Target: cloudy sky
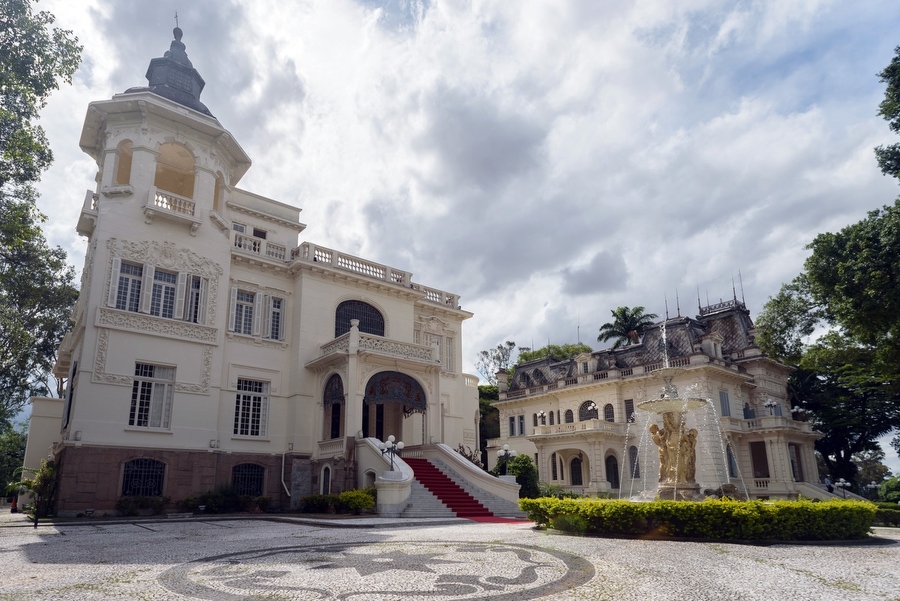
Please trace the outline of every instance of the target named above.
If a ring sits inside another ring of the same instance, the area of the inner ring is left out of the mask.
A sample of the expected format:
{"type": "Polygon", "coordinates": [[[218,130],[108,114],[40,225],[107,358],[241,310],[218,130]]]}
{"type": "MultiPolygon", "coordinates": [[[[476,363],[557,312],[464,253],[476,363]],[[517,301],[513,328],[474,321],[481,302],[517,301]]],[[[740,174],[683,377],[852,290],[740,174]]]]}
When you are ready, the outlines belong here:
{"type": "Polygon", "coordinates": [[[696,314],[697,305],[733,297],[745,298],[752,315],[801,269],[812,237],[852,223],[898,196],[898,184],[878,171],[872,147],[898,141],[875,112],[885,89],[877,77],[900,44],[900,14],[896,1],[784,0],[729,2],[718,0],[279,0],[157,0],[153,3],[94,0],[42,0],[37,8],[55,13],[60,26],[74,30],[86,48],[74,85],[54,93],[42,119],[57,160],[40,185],[49,241],[65,248],[79,269],[86,244],[73,231],[86,189],[92,187],[96,166],[77,146],[87,104],[144,83],[148,62],[169,48],[176,9],[189,56],[207,83],[201,99],[255,161],[239,186],[302,208],[307,240],[413,272],[415,281],[462,295],[462,307],[476,314],[466,325],[463,355],[466,371],[473,372],[477,352],[509,339],[525,346],[582,341],[598,349],[597,332],[615,307],[641,305],[658,315],[696,314]]]}

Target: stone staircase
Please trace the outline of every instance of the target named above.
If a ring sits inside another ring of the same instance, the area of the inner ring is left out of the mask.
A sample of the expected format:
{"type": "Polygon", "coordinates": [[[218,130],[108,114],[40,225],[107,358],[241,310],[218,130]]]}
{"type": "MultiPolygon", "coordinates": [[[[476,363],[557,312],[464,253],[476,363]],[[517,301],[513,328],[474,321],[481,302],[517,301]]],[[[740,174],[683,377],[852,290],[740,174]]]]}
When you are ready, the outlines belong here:
{"type": "Polygon", "coordinates": [[[409,505],[402,515],[406,517],[490,517],[494,514],[425,458],[404,458],[405,462],[413,469],[415,481],[409,499],[409,505]]]}

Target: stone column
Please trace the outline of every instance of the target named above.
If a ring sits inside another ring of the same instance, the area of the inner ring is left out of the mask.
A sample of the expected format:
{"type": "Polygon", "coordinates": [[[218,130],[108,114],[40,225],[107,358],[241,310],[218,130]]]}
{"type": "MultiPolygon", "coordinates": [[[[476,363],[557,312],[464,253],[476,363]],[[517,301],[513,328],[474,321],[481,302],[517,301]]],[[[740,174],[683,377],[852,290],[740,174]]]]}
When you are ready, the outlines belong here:
{"type": "Polygon", "coordinates": [[[362,404],[365,382],[359,382],[359,360],[358,356],[359,344],[359,320],[353,319],[350,327],[347,372],[347,380],[345,388],[345,402],[344,431],[346,436],[356,436],[362,429],[362,404]]]}

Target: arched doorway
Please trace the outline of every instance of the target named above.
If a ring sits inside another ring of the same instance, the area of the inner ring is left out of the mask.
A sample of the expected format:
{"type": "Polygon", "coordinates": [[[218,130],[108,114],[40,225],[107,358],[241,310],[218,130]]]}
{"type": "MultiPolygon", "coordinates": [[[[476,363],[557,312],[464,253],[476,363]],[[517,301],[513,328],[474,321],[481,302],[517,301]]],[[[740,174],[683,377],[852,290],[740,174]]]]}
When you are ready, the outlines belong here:
{"type": "Polygon", "coordinates": [[[576,486],[582,486],[583,482],[582,469],[583,461],[580,456],[575,456],[570,463],[570,471],[571,485],[576,486]]]}
{"type": "Polygon", "coordinates": [[[345,398],[342,379],[338,374],[333,374],[328,380],[326,384],[323,396],[324,415],[323,432],[323,440],[342,438],[343,434],[343,409],[345,402],[345,398]]]}
{"type": "Polygon", "coordinates": [[[606,477],[607,481],[609,484],[611,489],[619,489],[620,485],[619,480],[618,462],[615,456],[610,455],[605,459],[606,477]]]}
{"type": "Polygon", "coordinates": [[[426,395],[420,384],[412,377],[399,372],[388,371],[379,373],[371,377],[366,385],[363,401],[363,410],[362,429],[364,438],[373,436],[384,441],[387,435],[402,436],[402,419],[416,413],[424,413],[426,409],[426,395]]]}

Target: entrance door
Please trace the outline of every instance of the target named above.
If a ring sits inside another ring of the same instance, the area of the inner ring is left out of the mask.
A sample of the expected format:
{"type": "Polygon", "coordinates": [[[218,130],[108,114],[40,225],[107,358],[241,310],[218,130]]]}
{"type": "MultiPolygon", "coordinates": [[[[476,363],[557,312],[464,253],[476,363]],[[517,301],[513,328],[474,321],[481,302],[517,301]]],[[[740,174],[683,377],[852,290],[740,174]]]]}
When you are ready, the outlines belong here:
{"type": "Polygon", "coordinates": [[[570,463],[570,470],[571,484],[574,486],[579,486],[583,485],[582,466],[582,459],[578,457],[574,457],[570,463]]]}
{"type": "Polygon", "coordinates": [[[610,485],[610,488],[617,489],[620,487],[619,480],[619,473],[617,459],[611,455],[605,459],[606,476],[607,480],[610,485]]]}
{"type": "Polygon", "coordinates": [[[749,442],[752,467],[755,478],[770,478],[770,475],[765,442],[749,442]]]}

